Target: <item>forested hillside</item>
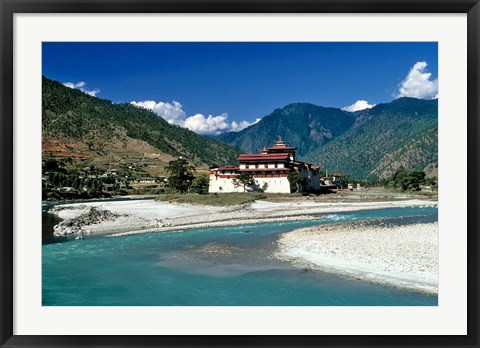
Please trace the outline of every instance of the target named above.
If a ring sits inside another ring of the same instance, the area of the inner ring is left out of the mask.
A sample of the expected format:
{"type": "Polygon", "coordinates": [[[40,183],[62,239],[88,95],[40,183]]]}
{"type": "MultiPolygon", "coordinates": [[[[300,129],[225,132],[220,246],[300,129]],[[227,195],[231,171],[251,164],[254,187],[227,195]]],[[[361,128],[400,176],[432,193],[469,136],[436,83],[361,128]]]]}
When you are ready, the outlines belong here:
{"type": "Polygon", "coordinates": [[[305,159],[319,164],[330,171],[343,171],[357,178],[385,178],[391,175],[401,166],[411,169],[426,169],[431,172],[438,164],[438,133],[437,100],[423,100],[411,98],[400,98],[388,104],[381,104],[371,109],[357,112],[355,116],[359,121],[349,130],[333,141],[307,155],[305,159]]]}
{"type": "Polygon", "coordinates": [[[67,157],[74,160],[92,162],[97,165],[112,166],[118,164],[134,162],[147,166],[152,163],[161,169],[162,165],[175,157],[182,156],[198,166],[218,164],[234,163],[238,154],[236,149],[217,140],[197,134],[184,128],[170,124],[152,112],[127,104],[115,104],[110,101],[90,96],[78,90],[67,88],[60,83],[43,77],[42,84],[42,139],[44,155],[49,156],[67,157]]]}

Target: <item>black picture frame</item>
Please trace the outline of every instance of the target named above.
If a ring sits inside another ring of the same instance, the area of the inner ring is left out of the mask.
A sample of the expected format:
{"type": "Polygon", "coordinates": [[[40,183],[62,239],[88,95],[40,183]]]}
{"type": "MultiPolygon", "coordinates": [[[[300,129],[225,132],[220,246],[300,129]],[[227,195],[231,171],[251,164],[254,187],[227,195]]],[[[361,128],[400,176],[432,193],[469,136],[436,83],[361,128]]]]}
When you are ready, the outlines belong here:
{"type": "Polygon", "coordinates": [[[13,0],[0,0],[1,32],[1,71],[0,88],[1,94],[0,189],[1,195],[0,218],[1,225],[0,240],[1,245],[0,330],[0,343],[2,347],[39,346],[45,347],[66,346],[70,347],[155,346],[165,347],[174,346],[341,346],[347,347],[366,346],[479,347],[479,269],[478,208],[479,186],[479,103],[480,90],[479,65],[479,28],[480,6],[478,0],[317,0],[143,0],[123,0],[119,1],[99,0],[70,1],[62,0],[17,1],[13,0]],[[13,212],[14,193],[13,150],[13,17],[15,13],[466,13],[468,24],[468,132],[468,224],[468,319],[468,334],[464,336],[179,336],[20,336],[13,334],[13,233],[14,229],[13,212]]]}

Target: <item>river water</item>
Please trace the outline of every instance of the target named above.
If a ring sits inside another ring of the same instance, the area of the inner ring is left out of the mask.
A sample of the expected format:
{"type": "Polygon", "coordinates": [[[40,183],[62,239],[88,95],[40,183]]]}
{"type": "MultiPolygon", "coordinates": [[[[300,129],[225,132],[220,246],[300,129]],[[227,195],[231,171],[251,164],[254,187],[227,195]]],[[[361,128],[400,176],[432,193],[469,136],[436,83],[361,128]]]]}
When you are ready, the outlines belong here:
{"type": "Polygon", "coordinates": [[[55,221],[44,224],[44,243],[42,247],[42,301],[45,306],[259,306],[437,306],[437,297],[356,280],[295,267],[288,263],[276,260],[273,256],[278,234],[298,228],[328,223],[380,219],[395,224],[438,221],[437,208],[392,208],[342,213],[325,214],[317,220],[258,224],[135,235],[118,238],[88,238],[80,241],[49,238],[48,230],[55,221]]]}

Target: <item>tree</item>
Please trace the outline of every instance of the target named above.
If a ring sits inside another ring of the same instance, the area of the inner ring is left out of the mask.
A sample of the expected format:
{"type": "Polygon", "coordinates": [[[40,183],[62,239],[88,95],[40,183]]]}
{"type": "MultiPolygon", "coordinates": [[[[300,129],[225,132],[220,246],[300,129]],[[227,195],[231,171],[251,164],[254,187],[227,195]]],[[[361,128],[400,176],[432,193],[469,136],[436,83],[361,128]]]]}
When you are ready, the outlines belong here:
{"type": "Polygon", "coordinates": [[[80,178],[76,177],[72,184],[72,188],[73,187],[78,190],[78,188],[79,190],[82,184],[82,180],[80,178]]]}
{"type": "Polygon", "coordinates": [[[42,163],[42,169],[43,173],[50,172],[60,172],[65,173],[66,171],[64,167],[63,163],[61,163],[55,159],[47,159],[43,162],[42,163]]]}
{"type": "Polygon", "coordinates": [[[260,189],[259,187],[259,192],[263,193],[267,191],[266,190],[268,189],[268,183],[266,182],[265,181],[260,189]]]}
{"type": "Polygon", "coordinates": [[[436,188],[437,187],[437,183],[438,179],[437,177],[429,177],[431,178],[426,178],[425,181],[425,185],[431,186],[436,188]]]}
{"type": "Polygon", "coordinates": [[[201,174],[196,176],[191,185],[189,191],[190,192],[201,194],[205,194],[208,193],[209,184],[209,180],[206,174],[201,174]]]}
{"type": "Polygon", "coordinates": [[[292,188],[297,190],[292,192],[303,192],[306,186],[309,182],[309,178],[301,174],[296,172],[293,172],[288,175],[288,179],[290,183],[291,187],[292,188]]]}
{"type": "Polygon", "coordinates": [[[173,189],[181,194],[186,193],[194,178],[194,174],[195,168],[191,165],[184,159],[180,157],[179,159],[169,162],[166,168],[166,170],[170,175],[168,179],[169,186],[173,189]]]}
{"type": "Polygon", "coordinates": [[[255,184],[255,180],[254,180],[252,175],[251,174],[243,173],[234,178],[233,181],[234,188],[235,187],[243,187],[243,192],[245,192],[247,187],[253,187],[255,184]]]}
{"type": "Polygon", "coordinates": [[[419,185],[424,184],[426,175],[424,171],[416,170],[408,170],[405,177],[403,182],[402,185],[403,190],[408,190],[419,191],[421,186],[419,185]]]}
{"type": "Polygon", "coordinates": [[[388,187],[395,189],[398,189],[402,191],[420,191],[420,185],[425,184],[425,172],[420,170],[407,170],[403,167],[400,167],[393,175],[388,182],[388,187]]]}
{"type": "Polygon", "coordinates": [[[350,175],[346,174],[345,174],[342,179],[342,188],[344,188],[348,186],[348,183],[350,183],[350,175]]]}

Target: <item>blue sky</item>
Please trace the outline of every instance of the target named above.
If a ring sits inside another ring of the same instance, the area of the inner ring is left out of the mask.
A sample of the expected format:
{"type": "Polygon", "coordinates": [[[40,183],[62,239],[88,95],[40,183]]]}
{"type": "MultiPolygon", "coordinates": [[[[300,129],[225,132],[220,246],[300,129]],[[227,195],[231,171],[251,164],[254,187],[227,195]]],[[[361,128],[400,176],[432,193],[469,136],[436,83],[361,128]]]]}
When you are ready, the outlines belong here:
{"type": "Polygon", "coordinates": [[[436,97],[438,87],[437,76],[438,52],[437,43],[267,43],[145,43],[59,43],[43,43],[42,50],[43,55],[42,70],[43,75],[96,96],[117,102],[135,102],[139,105],[149,108],[172,123],[176,123],[203,134],[217,134],[225,131],[241,129],[278,108],[294,102],[308,102],[322,106],[341,107],[352,106],[347,110],[355,110],[390,101],[400,96],[408,96],[430,99],[436,97]]]}

